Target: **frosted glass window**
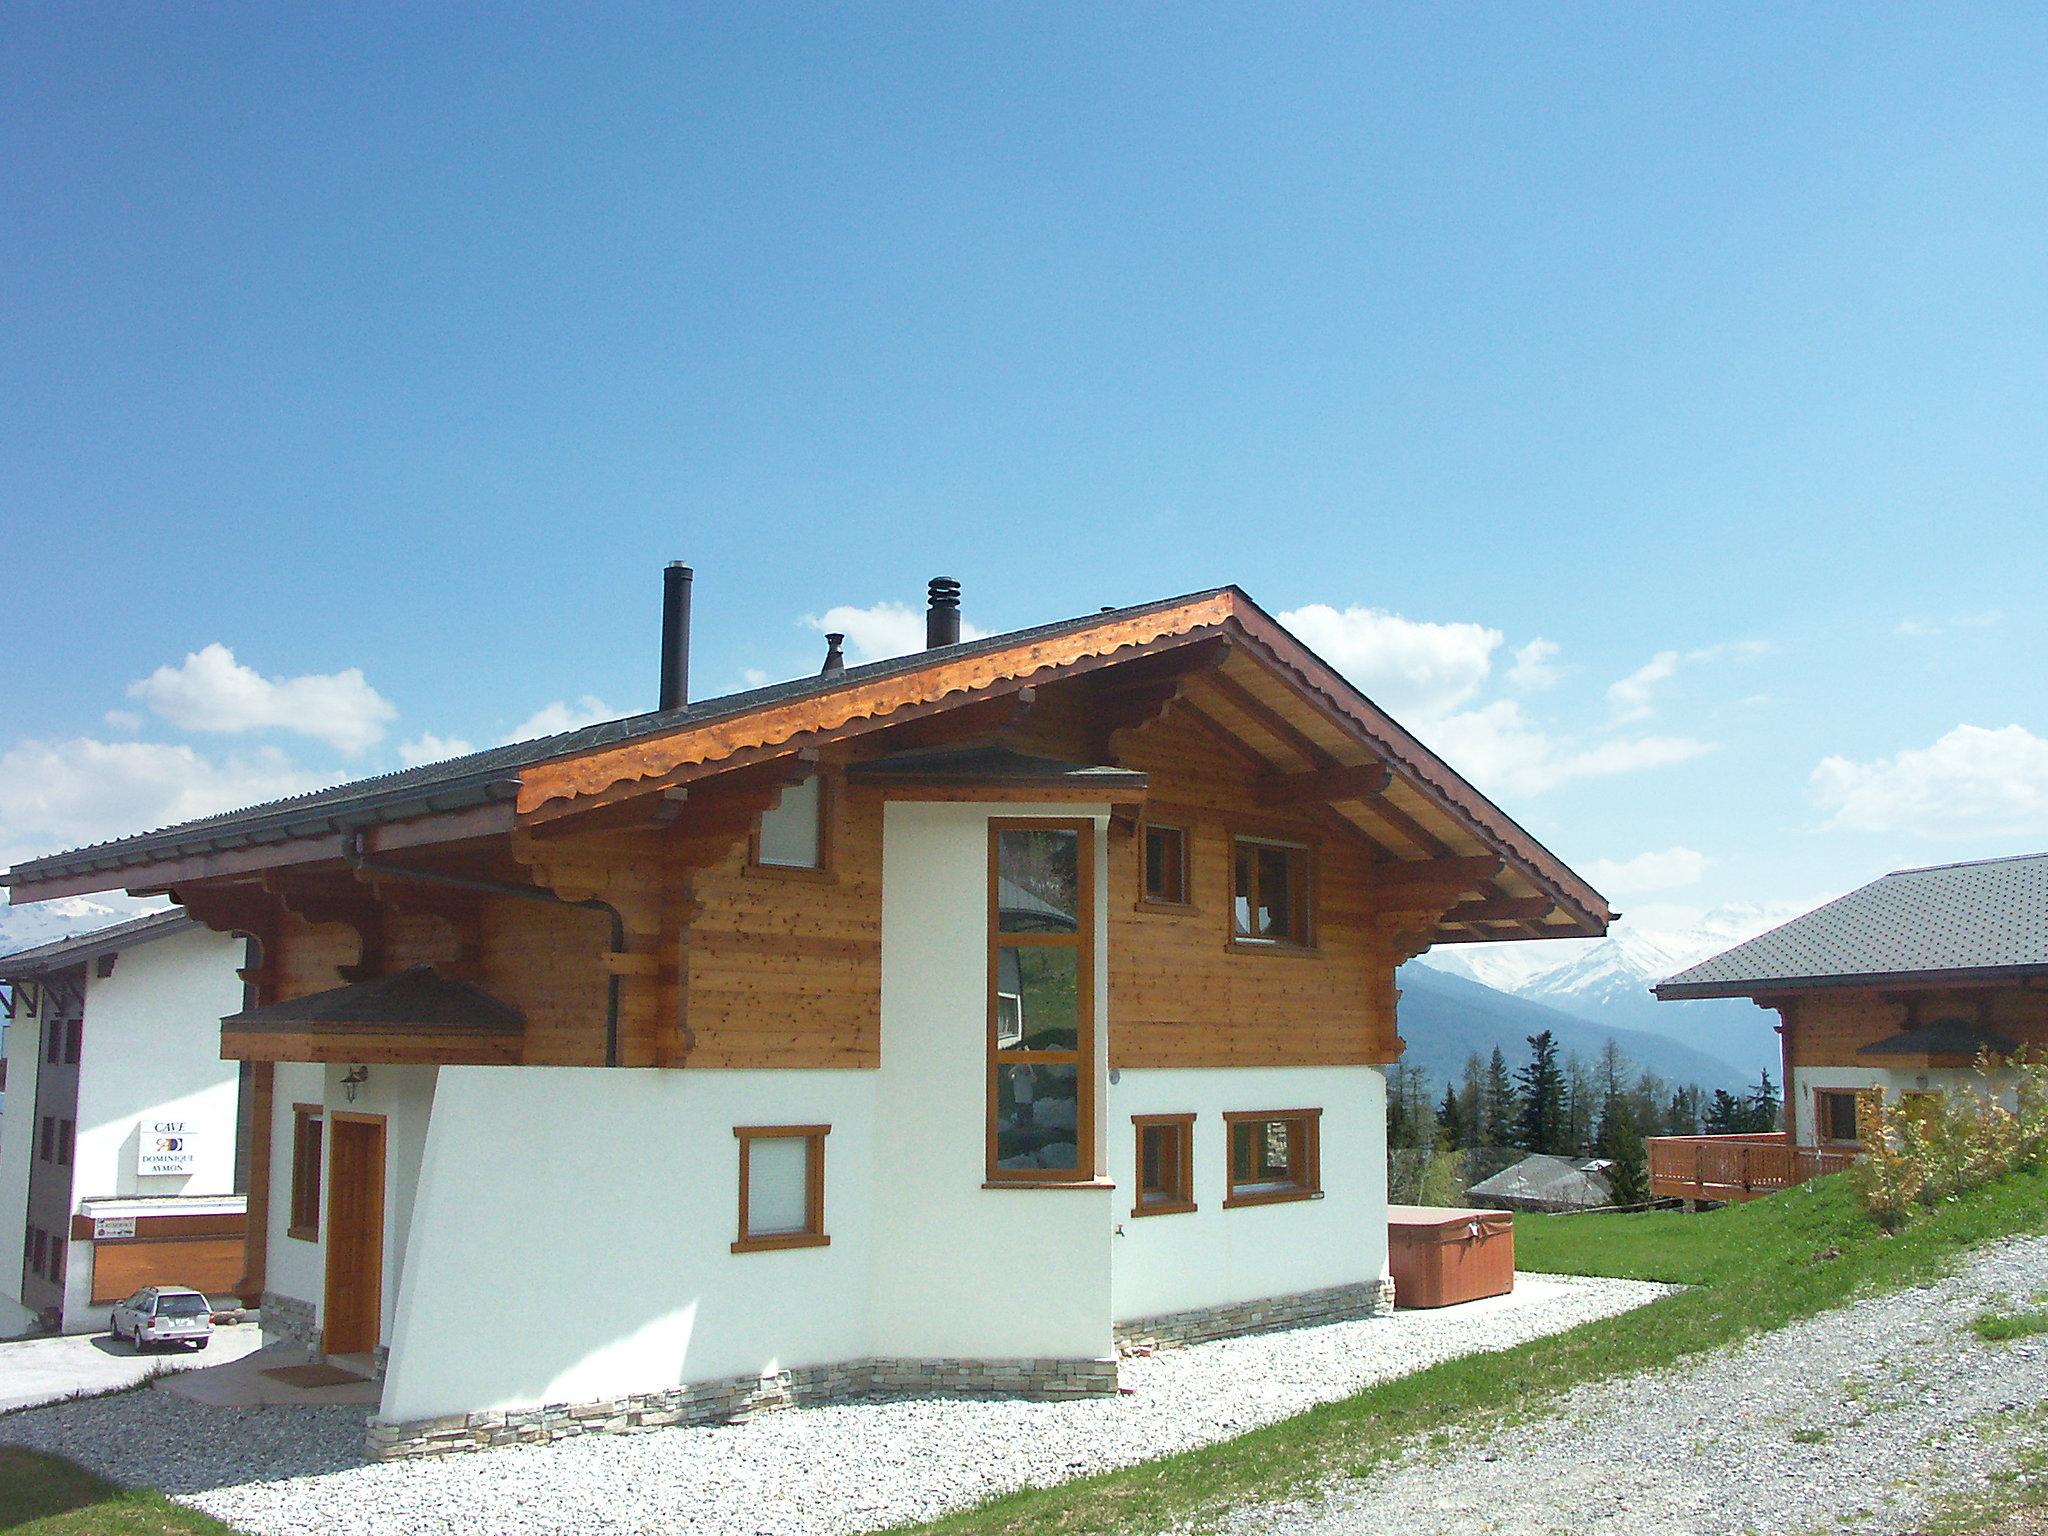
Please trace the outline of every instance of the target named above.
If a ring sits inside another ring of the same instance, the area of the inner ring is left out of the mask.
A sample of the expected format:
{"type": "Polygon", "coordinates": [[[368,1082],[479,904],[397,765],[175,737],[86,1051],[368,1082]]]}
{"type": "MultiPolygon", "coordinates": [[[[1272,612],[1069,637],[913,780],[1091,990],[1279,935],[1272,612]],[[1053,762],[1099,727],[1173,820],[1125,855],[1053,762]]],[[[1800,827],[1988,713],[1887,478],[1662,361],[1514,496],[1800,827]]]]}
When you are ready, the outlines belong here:
{"type": "Polygon", "coordinates": [[[758,1137],[750,1140],[748,1237],[798,1234],[809,1229],[809,1138],[801,1136],[758,1137]]]}
{"type": "Polygon", "coordinates": [[[822,834],[822,791],[819,777],[815,773],[800,783],[785,788],[776,807],[764,813],[760,821],[758,863],[771,866],[815,869],[821,866],[822,834]]]}

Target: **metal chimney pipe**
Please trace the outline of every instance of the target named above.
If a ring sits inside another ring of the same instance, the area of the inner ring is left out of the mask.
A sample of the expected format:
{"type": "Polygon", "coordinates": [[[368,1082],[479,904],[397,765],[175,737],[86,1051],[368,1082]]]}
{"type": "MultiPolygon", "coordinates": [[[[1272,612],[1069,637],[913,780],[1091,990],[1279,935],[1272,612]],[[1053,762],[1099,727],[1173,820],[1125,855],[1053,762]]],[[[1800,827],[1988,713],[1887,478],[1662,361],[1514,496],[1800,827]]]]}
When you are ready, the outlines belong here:
{"type": "Polygon", "coordinates": [[[664,712],[682,708],[688,703],[689,647],[693,573],[691,567],[681,562],[670,562],[664,570],[660,690],[658,708],[664,712]]]}
{"type": "Polygon", "coordinates": [[[825,637],[827,641],[828,650],[820,671],[821,676],[837,674],[844,671],[845,663],[842,648],[846,636],[842,633],[827,633],[825,637]]]}
{"type": "Polygon", "coordinates": [[[960,641],[960,599],[961,585],[957,579],[941,576],[932,578],[928,584],[928,600],[926,649],[952,645],[960,641]]]}

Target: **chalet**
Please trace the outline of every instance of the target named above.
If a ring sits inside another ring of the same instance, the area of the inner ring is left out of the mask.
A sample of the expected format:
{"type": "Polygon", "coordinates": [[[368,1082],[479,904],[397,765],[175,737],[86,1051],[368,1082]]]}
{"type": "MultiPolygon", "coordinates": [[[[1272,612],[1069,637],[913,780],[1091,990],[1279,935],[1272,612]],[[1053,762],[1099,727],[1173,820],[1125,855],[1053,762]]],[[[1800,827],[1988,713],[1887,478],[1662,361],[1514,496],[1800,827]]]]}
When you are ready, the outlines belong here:
{"type": "Polygon", "coordinates": [[[209,928],[250,936],[252,1003],[221,1022],[222,1054],[254,1065],[257,1113],[245,1286],[261,1290],[265,1328],[385,1371],[369,1444],[380,1456],[726,1415],[771,1403],[881,1390],[1063,1394],[1114,1391],[1119,1335],[1172,1341],[1388,1306],[1383,1067],[1399,1058],[1394,967],[1436,942],[1599,935],[1612,916],[1599,894],[1234,587],[962,642],[957,582],[932,582],[923,652],[850,668],[831,644],[819,675],[701,703],[688,700],[688,569],[667,573],[657,711],[23,864],[4,877],[18,901],[117,887],[168,894],[209,928]]]}
{"type": "Polygon", "coordinates": [[[1754,1137],[1654,1138],[1650,1144],[1652,1192],[1661,1197],[1744,1199],[1847,1166],[1860,1146],[1857,1094],[1878,1087],[1894,1102],[1961,1086],[1998,1091],[2002,1063],[2023,1045],[2038,1053],[2048,1046],[2048,853],[1899,870],[1657,984],[1659,1000],[1744,997],[1778,1014],[1783,1058],[1784,1130],[1754,1137]],[[1980,1056],[1990,1065],[1989,1085],[1977,1073],[1980,1056]]]}
{"type": "Polygon", "coordinates": [[[0,1271],[0,1337],[45,1320],[71,1333],[105,1328],[111,1304],[147,1283],[187,1284],[233,1298],[243,1272],[245,1224],[237,1155],[251,1071],[220,1055],[219,1018],[242,1001],[242,943],[172,909],[0,957],[0,997],[8,1017],[6,1077],[13,1086],[13,1112],[0,1136],[0,1241],[20,1254],[0,1271]]]}

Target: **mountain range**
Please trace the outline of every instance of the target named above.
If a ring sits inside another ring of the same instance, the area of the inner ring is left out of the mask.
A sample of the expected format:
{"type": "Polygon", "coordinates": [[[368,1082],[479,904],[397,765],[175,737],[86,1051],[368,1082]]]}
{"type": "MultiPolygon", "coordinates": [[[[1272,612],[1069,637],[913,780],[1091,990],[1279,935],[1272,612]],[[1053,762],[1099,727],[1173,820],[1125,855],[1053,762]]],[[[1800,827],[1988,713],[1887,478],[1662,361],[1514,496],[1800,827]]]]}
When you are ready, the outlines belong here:
{"type": "Polygon", "coordinates": [[[1446,946],[1429,952],[1416,963],[1608,1028],[1652,1035],[1687,1047],[1733,1066],[1744,1084],[1754,1083],[1763,1069],[1777,1076],[1781,1066],[1775,1016],[1742,998],[1660,1003],[1650,991],[1650,985],[1784,921],[1806,908],[1734,904],[1714,909],[1689,928],[1643,929],[1624,918],[1602,939],[1446,946]]]}

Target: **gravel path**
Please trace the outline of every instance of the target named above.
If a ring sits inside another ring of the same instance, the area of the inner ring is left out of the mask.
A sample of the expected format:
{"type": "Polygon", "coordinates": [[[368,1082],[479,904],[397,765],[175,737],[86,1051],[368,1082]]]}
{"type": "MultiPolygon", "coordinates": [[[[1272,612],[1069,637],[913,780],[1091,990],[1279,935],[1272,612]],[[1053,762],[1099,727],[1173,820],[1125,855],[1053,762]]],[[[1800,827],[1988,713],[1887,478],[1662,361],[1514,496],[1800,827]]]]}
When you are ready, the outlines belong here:
{"type": "Polygon", "coordinates": [[[223,1410],[155,1391],[26,1411],[0,1419],[0,1439],[70,1456],[116,1479],[159,1487],[257,1536],[334,1536],[403,1530],[410,1536],[473,1536],[479,1533],[714,1533],[836,1536],[928,1517],[1029,1484],[1051,1483],[1227,1437],[1452,1356],[1501,1348],[1647,1303],[1667,1288],[1634,1282],[1519,1276],[1516,1295],[1440,1312],[1418,1312],[1207,1344],[1125,1362],[1126,1396],[1059,1403],[894,1400],[778,1412],[742,1425],[597,1437],[412,1462],[363,1464],[360,1410],[319,1408],[223,1410]]]}
{"type": "Polygon", "coordinates": [[[1977,1494],[2021,1453],[2048,1454],[2048,1335],[1986,1345],[1969,1326],[1981,1312],[2037,1306],[2048,1286],[2048,1237],[1989,1246],[1957,1274],[1932,1286],[1852,1304],[1690,1365],[1578,1390],[1541,1421],[1486,1437],[1467,1437],[1330,1493],[1323,1501],[1243,1512],[1225,1525],[1233,1535],[1360,1536],[1371,1533],[1543,1536],[1559,1532],[1622,1536],[1711,1536],[1741,1532],[1895,1532],[1913,1527],[1947,1496],[1977,1494]]]}

